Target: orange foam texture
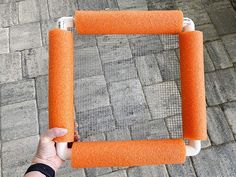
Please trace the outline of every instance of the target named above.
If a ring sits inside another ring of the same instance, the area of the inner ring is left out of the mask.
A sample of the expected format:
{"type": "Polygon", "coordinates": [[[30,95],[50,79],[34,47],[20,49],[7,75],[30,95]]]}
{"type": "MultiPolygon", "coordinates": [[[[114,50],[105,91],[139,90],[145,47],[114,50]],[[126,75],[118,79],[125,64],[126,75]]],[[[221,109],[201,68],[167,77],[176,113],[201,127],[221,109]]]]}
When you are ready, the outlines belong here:
{"type": "Polygon", "coordinates": [[[180,56],[181,85],[182,101],[182,110],[183,128],[183,132],[184,138],[196,140],[203,140],[207,138],[206,117],[206,107],[205,96],[204,73],[203,48],[203,36],[202,32],[198,31],[194,31],[192,32],[183,32],[179,34],[180,56]]]}
{"type": "Polygon", "coordinates": [[[75,11],[74,21],[78,34],[176,34],[182,31],[183,23],[183,12],[176,10],[170,10],[166,11],[164,10],[160,11],[75,11]]]}
{"type": "Polygon", "coordinates": [[[54,141],[59,142],[74,142],[74,118],[73,95],[73,70],[74,66],[73,61],[73,36],[71,32],[66,31],[57,29],[52,29],[54,30],[49,31],[49,79],[48,83],[49,89],[48,93],[49,95],[48,99],[49,105],[48,110],[49,108],[49,128],[53,128],[57,127],[64,128],[68,129],[68,133],[63,137],[55,138],[54,141]]]}
{"type": "Polygon", "coordinates": [[[86,168],[101,167],[124,166],[136,166],[149,165],[172,164],[180,164],[184,163],[186,157],[186,153],[184,141],[181,139],[169,139],[163,140],[143,140],[121,141],[116,141],[106,142],[108,141],[100,142],[77,142],[73,143],[72,150],[72,162],[71,166],[75,168],[86,168]]]}

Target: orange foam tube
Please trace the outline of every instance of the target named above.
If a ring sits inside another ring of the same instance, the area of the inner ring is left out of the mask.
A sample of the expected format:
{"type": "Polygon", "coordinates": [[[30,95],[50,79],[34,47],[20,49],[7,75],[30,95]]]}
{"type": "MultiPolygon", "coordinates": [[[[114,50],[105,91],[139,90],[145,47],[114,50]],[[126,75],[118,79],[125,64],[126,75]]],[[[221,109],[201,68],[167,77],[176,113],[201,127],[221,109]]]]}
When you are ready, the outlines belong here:
{"type": "Polygon", "coordinates": [[[182,31],[183,23],[183,15],[182,11],[174,10],[162,11],[157,11],[75,11],[74,21],[78,34],[176,34],[182,31]]]}
{"type": "Polygon", "coordinates": [[[74,142],[74,118],[73,95],[73,67],[74,69],[73,62],[73,37],[72,33],[64,30],[55,29],[50,31],[49,32],[49,92],[49,99],[48,97],[49,105],[49,128],[59,127],[68,129],[68,133],[63,137],[55,138],[54,141],[59,142],[74,142]]]}
{"type": "Polygon", "coordinates": [[[186,157],[186,153],[184,141],[181,139],[167,139],[165,140],[137,140],[129,141],[97,142],[79,142],[73,143],[72,150],[72,167],[77,168],[86,168],[101,167],[124,166],[136,166],[149,165],[172,164],[179,164],[184,163],[186,157]]]}
{"type": "Polygon", "coordinates": [[[202,32],[198,31],[194,31],[192,32],[183,32],[179,34],[180,56],[181,83],[182,103],[183,132],[184,138],[196,140],[203,140],[207,138],[206,117],[205,89],[204,80],[204,72],[203,49],[203,36],[202,32]]]}

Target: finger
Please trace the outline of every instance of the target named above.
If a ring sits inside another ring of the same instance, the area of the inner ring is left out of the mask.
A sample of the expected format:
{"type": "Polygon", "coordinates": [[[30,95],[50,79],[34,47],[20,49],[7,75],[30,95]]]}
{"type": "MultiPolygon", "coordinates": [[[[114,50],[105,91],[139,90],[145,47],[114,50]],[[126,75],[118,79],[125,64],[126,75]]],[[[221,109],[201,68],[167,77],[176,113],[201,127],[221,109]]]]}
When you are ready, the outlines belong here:
{"type": "Polygon", "coordinates": [[[74,122],[74,128],[75,126],[74,131],[74,140],[75,142],[79,142],[80,141],[80,137],[78,133],[78,124],[75,120],[74,122]]]}
{"type": "Polygon", "coordinates": [[[78,133],[75,132],[74,136],[74,140],[75,142],[79,142],[80,141],[80,137],[78,133]]]}
{"type": "Polygon", "coordinates": [[[78,125],[78,124],[75,120],[74,125],[74,126],[77,131],[78,125]]]}
{"type": "Polygon", "coordinates": [[[46,142],[52,141],[54,138],[59,137],[65,135],[68,131],[67,129],[61,128],[54,128],[47,130],[41,137],[41,141],[46,142]]]}

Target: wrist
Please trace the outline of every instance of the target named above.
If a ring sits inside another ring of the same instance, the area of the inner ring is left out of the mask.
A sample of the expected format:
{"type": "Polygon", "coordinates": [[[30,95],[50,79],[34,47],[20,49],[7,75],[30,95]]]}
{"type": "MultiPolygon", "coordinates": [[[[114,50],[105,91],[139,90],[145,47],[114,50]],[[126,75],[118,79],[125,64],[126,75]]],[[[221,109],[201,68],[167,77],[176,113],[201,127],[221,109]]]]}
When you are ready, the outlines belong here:
{"type": "Polygon", "coordinates": [[[32,171],[24,175],[24,177],[45,177],[45,175],[38,171],[32,171]]]}

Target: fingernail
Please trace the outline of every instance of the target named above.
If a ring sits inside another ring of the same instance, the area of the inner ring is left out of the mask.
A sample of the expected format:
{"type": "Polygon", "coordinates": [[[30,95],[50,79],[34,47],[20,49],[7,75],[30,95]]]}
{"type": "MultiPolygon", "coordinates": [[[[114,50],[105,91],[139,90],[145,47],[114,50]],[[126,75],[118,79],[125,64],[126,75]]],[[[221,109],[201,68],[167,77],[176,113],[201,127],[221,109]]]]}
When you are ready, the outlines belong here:
{"type": "Polygon", "coordinates": [[[61,132],[62,133],[67,133],[69,131],[67,129],[63,129],[62,127],[61,132]]]}

